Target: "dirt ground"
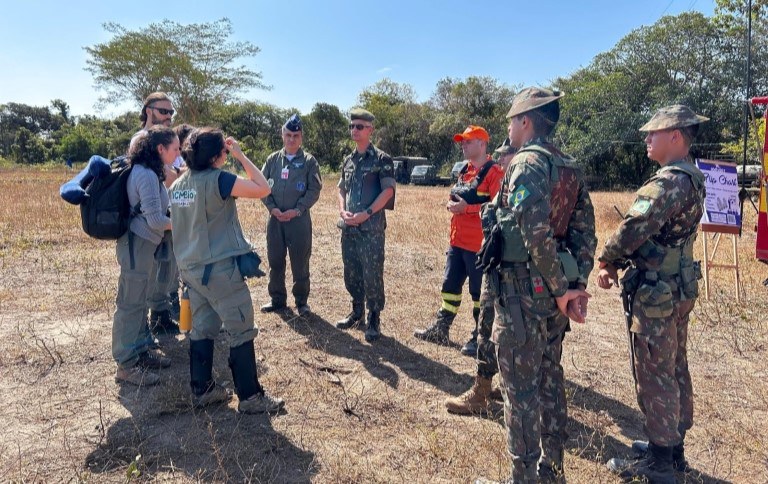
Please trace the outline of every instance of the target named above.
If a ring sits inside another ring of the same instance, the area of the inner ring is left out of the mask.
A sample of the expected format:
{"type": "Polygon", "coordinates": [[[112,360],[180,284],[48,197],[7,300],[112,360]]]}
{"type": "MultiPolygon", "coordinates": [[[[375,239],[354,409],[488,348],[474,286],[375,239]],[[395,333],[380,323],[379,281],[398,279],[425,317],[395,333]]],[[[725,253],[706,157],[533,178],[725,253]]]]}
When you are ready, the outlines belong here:
{"type": "MultiPolygon", "coordinates": [[[[312,317],[256,315],[261,332],[255,343],[262,381],[268,390],[286,400],[286,412],[273,417],[237,415],[235,403],[194,412],[189,401],[188,345],[183,335],[163,342],[163,349],[174,360],[171,369],[161,371],[162,384],[149,388],[116,385],[110,348],[112,315],[118,270],[113,243],[91,240],[80,230],[78,209],[61,201],[57,188],[73,173],[62,170],[0,169],[0,444],[0,482],[470,482],[477,477],[505,478],[509,469],[501,412],[486,418],[453,416],[444,411],[444,398],[462,393],[471,385],[476,365],[457,351],[473,327],[468,293],[451,333],[451,348],[415,340],[411,332],[430,323],[439,306],[449,215],[443,207],[447,189],[399,186],[396,210],[388,214],[385,278],[387,306],[382,315],[383,339],[371,346],[360,331],[339,331],[332,324],[349,312],[349,297],[344,289],[335,198],[336,177],[326,177],[322,198],[313,210],[312,317]]],[[[766,328],[768,289],[761,284],[768,275],[768,267],[754,261],[754,211],[748,204],[740,246],[742,301],[737,303],[732,274],[722,269],[713,272],[710,301],[700,298],[689,329],[689,355],[696,403],[695,424],[687,439],[687,456],[694,471],[677,477],[680,482],[768,482],[768,440],[763,429],[768,413],[768,338],[766,328]]],[[[604,466],[610,456],[628,456],[631,440],[643,437],[642,417],[637,408],[628,361],[626,336],[618,291],[599,291],[592,276],[589,320],[566,335],[564,356],[570,419],[565,467],[568,480],[574,483],[619,482],[604,466]]],[[[630,193],[594,193],[601,243],[620,220],[612,205],[626,211],[633,198],[630,193]]],[[[246,234],[264,254],[266,210],[258,201],[237,202],[246,234]]],[[[224,337],[216,342],[215,378],[231,387],[224,337]]],[[[249,282],[256,307],[267,302],[266,279],[249,282]]],[[[727,261],[731,240],[723,237],[718,255],[727,261]]]]}

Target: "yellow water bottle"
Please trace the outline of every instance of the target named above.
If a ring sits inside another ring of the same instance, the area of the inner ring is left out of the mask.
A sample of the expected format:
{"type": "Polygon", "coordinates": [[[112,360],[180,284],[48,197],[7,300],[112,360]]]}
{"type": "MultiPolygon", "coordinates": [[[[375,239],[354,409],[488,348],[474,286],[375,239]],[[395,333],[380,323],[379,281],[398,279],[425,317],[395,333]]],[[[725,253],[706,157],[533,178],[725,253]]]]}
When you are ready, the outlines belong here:
{"type": "Polygon", "coordinates": [[[180,306],[179,327],[180,331],[187,332],[191,331],[192,325],[192,319],[190,302],[187,287],[183,286],[182,295],[180,301],[180,306]]]}

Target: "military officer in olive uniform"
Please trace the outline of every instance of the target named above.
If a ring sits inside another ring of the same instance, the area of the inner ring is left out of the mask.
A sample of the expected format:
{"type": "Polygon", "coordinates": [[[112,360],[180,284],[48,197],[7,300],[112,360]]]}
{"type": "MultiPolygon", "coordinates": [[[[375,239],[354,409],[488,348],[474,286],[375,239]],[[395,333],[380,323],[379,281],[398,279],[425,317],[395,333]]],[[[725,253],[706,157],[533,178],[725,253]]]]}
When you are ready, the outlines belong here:
{"type": "Polygon", "coordinates": [[[312,224],[309,210],[319,199],[322,183],[317,160],[310,154],[302,151],[302,124],[298,115],[293,114],[281,129],[284,148],[271,154],[267,159],[262,171],[271,188],[271,194],[262,199],[270,214],[267,224],[267,253],[270,268],[268,290],[271,301],[261,307],[261,312],[272,312],[286,309],[287,294],[285,281],[286,253],[289,254],[294,283],[292,290],[298,313],[304,315],[310,312],[308,297],[310,289],[310,275],[309,266],[312,244],[312,224]]]}
{"type": "Polygon", "coordinates": [[[638,460],[610,459],[608,467],[626,479],[642,477],[656,483],[675,483],[674,470],[683,471],[688,467],[684,455],[684,437],[693,424],[693,393],[686,352],[688,320],[697,297],[700,267],[693,259],[693,248],[705,200],[705,178],[689,156],[689,150],[700,124],[709,120],[681,104],[661,108],[641,130],[646,132],[647,156],[662,166],[639,190],[635,201],[617,230],[608,240],[599,259],[598,285],[605,289],[617,284],[617,269],[630,267],[621,278],[622,296],[631,316],[630,336],[632,345],[633,367],[639,406],[646,418],[645,431],[649,441],[636,441],[632,447],[641,455],[638,460]]]}
{"type": "Polygon", "coordinates": [[[370,138],[374,128],[374,115],[360,107],[350,111],[350,134],[357,147],[343,162],[342,173],[338,186],[339,221],[338,225],[341,230],[341,242],[345,285],[352,298],[352,310],[346,318],[336,323],[336,328],[347,329],[363,324],[365,304],[368,310],[365,335],[366,341],[372,342],[380,338],[380,313],[385,303],[383,272],[386,220],[384,209],[393,209],[396,184],[392,157],[371,144],[370,138]]]}

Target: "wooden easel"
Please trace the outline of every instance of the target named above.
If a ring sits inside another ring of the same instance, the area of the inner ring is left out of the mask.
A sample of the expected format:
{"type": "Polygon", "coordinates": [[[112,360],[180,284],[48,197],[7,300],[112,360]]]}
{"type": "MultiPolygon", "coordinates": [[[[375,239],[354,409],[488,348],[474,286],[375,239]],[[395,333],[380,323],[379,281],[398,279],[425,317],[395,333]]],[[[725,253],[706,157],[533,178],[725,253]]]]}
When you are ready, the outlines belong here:
{"type": "Polygon", "coordinates": [[[738,249],[738,234],[734,233],[728,233],[732,239],[733,257],[732,263],[718,263],[714,262],[717,251],[723,232],[709,230],[704,226],[702,230],[703,253],[704,257],[703,272],[705,292],[705,298],[709,301],[709,268],[715,268],[734,269],[734,271],[737,302],[741,302],[740,278],[738,249]],[[714,233],[714,244],[710,258],[708,251],[708,234],[714,233]]]}

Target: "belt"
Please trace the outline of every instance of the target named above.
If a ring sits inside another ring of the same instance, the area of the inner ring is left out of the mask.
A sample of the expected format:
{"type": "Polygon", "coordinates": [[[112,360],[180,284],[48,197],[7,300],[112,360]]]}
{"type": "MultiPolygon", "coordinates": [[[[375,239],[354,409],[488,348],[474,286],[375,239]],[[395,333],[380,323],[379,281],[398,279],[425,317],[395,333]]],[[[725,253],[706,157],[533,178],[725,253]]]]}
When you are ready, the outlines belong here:
{"type": "Polygon", "coordinates": [[[528,262],[502,262],[500,268],[499,267],[500,278],[505,281],[518,279],[517,280],[530,277],[530,270],[528,262]]]}

